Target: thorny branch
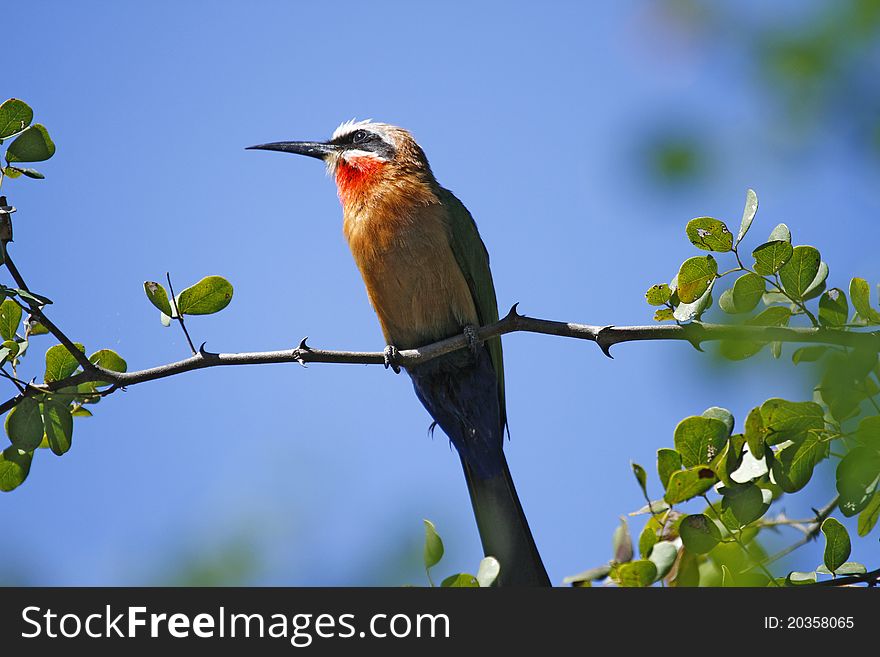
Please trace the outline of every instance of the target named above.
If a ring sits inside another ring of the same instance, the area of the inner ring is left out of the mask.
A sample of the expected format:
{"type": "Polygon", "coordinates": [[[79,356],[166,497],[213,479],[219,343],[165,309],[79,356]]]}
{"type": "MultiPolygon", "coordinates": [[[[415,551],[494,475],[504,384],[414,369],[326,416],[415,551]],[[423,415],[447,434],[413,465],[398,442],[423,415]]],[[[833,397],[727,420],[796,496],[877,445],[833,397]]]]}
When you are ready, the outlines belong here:
{"type": "MultiPolygon", "coordinates": [[[[524,316],[518,313],[516,303],[504,318],[477,330],[477,338],[483,341],[492,337],[518,332],[528,332],[594,341],[603,352],[610,357],[610,348],[617,343],[651,340],[673,340],[686,341],[699,349],[702,342],[722,340],[780,341],[804,343],[819,343],[880,350],[880,333],[843,331],[834,329],[739,326],[693,323],[685,325],[599,326],[555,321],[524,316]]],[[[88,382],[109,382],[116,389],[210,367],[278,363],[323,363],[384,365],[384,352],[363,352],[319,349],[308,346],[304,338],[296,348],[273,351],[234,353],[213,353],[206,350],[203,344],[193,356],[179,361],[134,372],[117,373],[92,364],[55,325],[48,321],[43,312],[36,308],[35,315],[77,358],[84,370],[65,379],[41,385],[32,384],[22,393],[0,404],[0,414],[8,411],[24,398],[88,382]]],[[[398,351],[397,363],[403,367],[414,366],[468,346],[467,338],[461,334],[418,348],[398,351]]]]}

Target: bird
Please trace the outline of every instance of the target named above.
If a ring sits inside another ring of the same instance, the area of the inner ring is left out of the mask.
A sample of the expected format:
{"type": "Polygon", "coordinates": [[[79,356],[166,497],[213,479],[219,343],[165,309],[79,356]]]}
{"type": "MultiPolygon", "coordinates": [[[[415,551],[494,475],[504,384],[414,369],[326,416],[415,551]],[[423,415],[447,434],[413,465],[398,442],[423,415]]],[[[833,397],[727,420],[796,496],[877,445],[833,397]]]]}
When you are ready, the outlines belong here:
{"type": "Polygon", "coordinates": [[[460,458],[485,556],[494,556],[501,566],[496,586],[550,586],[550,582],[511,477],[503,449],[507,419],[501,337],[478,341],[477,328],[499,320],[496,295],[487,252],[473,217],[460,200],[437,182],[424,151],[407,129],[369,120],[343,122],[327,141],[287,141],[258,144],[247,149],[293,153],[322,160],[336,184],[343,215],[343,231],[379,321],[385,339],[384,364],[399,373],[398,351],[423,346],[464,332],[469,346],[423,363],[404,367],[423,406],[451,441],[460,458]]]}

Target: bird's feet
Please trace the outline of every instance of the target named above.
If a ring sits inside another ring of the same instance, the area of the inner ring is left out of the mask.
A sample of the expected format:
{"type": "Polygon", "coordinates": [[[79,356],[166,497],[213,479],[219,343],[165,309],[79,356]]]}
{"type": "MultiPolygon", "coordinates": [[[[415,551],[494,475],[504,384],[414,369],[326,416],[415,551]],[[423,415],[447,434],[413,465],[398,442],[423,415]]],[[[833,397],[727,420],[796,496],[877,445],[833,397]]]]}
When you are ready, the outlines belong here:
{"type": "Polygon", "coordinates": [[[398,363],[398,359],[399,353],[397,349],[394,345],[388,344],[383,351],[384,361],[384,366],[386,369],[391,368],[396,374],[400,373],[401,369],[398,363]]]}
{"type": "Polygon", "coordinates": [[[471,353],[476,357],[479,353],[483,343],[479,340],[476,326],[469,324],[463,327],[463,332],[466,339],[468,347],[471,353]]]}

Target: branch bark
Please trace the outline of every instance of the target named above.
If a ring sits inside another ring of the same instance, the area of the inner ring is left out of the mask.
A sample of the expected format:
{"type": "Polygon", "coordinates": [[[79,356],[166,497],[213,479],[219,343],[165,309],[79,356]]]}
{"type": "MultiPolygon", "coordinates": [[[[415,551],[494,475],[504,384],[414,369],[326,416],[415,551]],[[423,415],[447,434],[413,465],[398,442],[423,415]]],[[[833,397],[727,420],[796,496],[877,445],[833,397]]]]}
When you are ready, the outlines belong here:
{"type": "MultiPolygon", "coordinates": [[[[33,301],[25,299],[28,311],[71,353],[81,367],[86,371],[94,370],[93,364],[89,361],[87,356],[75,346],[71,339],[45,315],[40,305],[33,301]]],[[[26,292],[30,291],[25,281],[7,252],[5,252],[5,264],[12,277],[20,289],[26,292]]]]}
{"type": "MultiPolygon", "coordinates": [[[[656,340],[670,340],[687,341],[699,350],[703,342],[723,340],[778,341],[801,343],[815,343],[880,350],[880,333],[847,331],[825,328],[800,328],[739,326],[693,323],[684,325],[602,326],[562,322],[519,315],[516,303],[504,318],[477,330],[479,340],[517,332],[530,332],[593,341],[608,356],[613,345],[625,342],[656,340]]],[[[304,338],[296,348],[274,351],[235,353],[213,353],[206,350],[203,343],[194,356],[175,362],[129,373],[116,373],[90,363],[80,351],[82,371],[62,380],[40,385],[30,384],[24,392],[0,404],[0,415],[9,410],[24,398],[88,382],[106,382],[112,384],[112,390],[210,367],[280,363],[324,363],[385,365],[384,353],[316,349],[308,346],[304,338]]],[[[467,338],[462,334],[414,349],[399,350],[397,362],[403,367],[414,366],[468,346],[467,338]]],[[[52,333],[73,352],[72,344],[60,331],[52,333]]]]}

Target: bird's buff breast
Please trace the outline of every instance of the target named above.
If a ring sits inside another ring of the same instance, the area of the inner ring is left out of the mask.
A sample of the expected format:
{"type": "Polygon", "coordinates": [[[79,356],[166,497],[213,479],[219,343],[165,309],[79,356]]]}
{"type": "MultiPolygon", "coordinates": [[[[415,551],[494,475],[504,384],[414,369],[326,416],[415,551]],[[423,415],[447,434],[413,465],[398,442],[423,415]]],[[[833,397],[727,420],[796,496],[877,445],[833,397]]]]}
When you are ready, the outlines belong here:
{"type": "Polygon", "coordinates": [[[378,316],[387,342],[401,348],[417,347],[458,333],[464,325],[479,323],[470,291],[452,252],[441,206],[435,205],[397,214],[358,213],[346,212],[344,231],[355,260],[364,280],[370,300],[378,316]]]}

